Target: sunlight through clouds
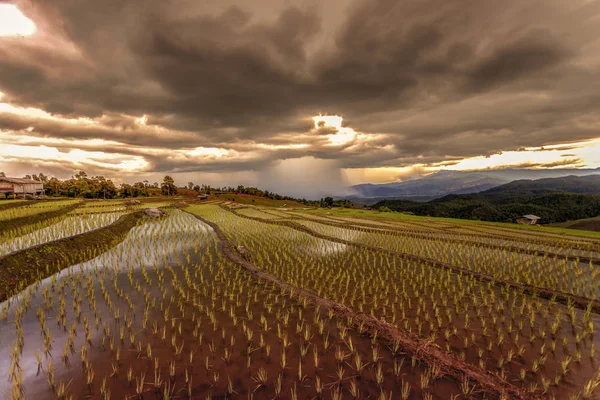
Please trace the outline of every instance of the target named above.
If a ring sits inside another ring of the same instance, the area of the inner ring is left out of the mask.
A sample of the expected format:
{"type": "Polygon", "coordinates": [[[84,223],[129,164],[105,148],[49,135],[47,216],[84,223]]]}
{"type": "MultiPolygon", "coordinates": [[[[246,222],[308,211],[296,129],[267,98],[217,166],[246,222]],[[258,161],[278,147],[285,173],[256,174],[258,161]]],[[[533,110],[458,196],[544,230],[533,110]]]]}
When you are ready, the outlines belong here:
{"type": "Polygon", "coordinates": [[[28,36],[33,35],[36,31],[36,27],[33,21],[25,16],[16,6],[9,4],[0,4],[0,37],[5,36],[5,37],[16,36],[28,36]]]}
{"type": "MultiPolygon", "coordinates": [[[[110,176],[103,165],[133,180],[136,174],[224,174],[240,173],[256,184],[261,170],[281,163],[292,170],[298,165],[287,161],[313,157],[337,175],[346,174],[353,183],[381,183],[421,176],[444,169],[469,170],[488,168],[594,168],[600,165],[598,98],[600,91],[600,25],[596,23],[600,8],[585,0],[548,0],[537,2],[481,0],[466,8],[458,2],[430,1],[345,0],[340,3],[293,0],[266,6],[265,1],[188,2],[184,8],[172,2],[110,2],[79,0],[76,8],[67,0],[0,0],[0,146],[3,150],[1,170],[20,175],[23,169],[41,169],[54,157],[59,157],[63,166],[47,171],[65,176],[82,164],[110,176]],[[23,153],[46,160],[30,167],[23,153]],[[536,146],[573,143],[572,149],[536,146]],[[7,146],[25,146],[6,156],[7,146]]],[[[308,191],[317,184],[310,182],[300,189],[308,191]]]]}
{"type": "Polygon", "coordinates": [[[528,168],[566,168],[570,167],[583,168],[596,168],[600,167],[600,138],[589,141],[555,145],[525,148],[517,151],[512,151],[500,152],[487,157],[483,156],[469,158],[461,160],[455,164],[447,166],[446,169],[455,170],[468,170],[494,168],[527,167],[528,168]]]}
{"type": "Polygon", "coordinates": [[[78,149],[73,149],[69,151],[62,151],[55,147],[51,147],[43,145],[33,146],[6,144],[0,146],[0,162],[36,160],[52,163],[69,163],[75,168],[86,166],[93,166],[113,170],[116,172],[122,171],[127,172],[140,171],[147,167],[148,163],[143,157],[126,155],[117,153],[109,153],[98,151],[86,151],[78,149]]]}
{"type": "Polygon", "coordinates": [[[333,128],[336,132],[325,135],[329,140],[331,145],[336,146],[348,144],[356,139],[357,133],[351,128],[342,126],[343,118],[336,115],[319,115],[314,117],[313,116],[314,125],[314,129],[317,130],[321,128],[333,128]]]}
{"type": "Polygon", "coordinates": [[[228,155],[228,151],[226,149],[212,148],[198,147],[194,149],[189,151],[184,152],[192,156],[213,156],[219,158],[228,155]]]}

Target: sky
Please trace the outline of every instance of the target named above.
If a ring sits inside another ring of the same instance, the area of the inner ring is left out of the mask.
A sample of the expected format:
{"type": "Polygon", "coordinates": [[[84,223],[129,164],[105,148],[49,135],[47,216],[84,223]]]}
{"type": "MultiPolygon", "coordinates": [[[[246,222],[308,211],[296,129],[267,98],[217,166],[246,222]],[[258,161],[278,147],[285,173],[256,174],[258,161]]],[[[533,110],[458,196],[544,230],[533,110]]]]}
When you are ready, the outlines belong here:
{"type": "Polygon", "coordinates": [[[81,169],[92,175],[104,175],[118,182],[159,181],[168,173],[179,183],[257,186],[289,195],[310,197],[342,193],[349,184],[391,182],[442,170],[474,170],[486,168],[600,168],[600,2],[587,0],[400,0],[282,0],[106,0],[0,1],[0,169],[11,177],[40,172],[66,179],[81,169]]]}

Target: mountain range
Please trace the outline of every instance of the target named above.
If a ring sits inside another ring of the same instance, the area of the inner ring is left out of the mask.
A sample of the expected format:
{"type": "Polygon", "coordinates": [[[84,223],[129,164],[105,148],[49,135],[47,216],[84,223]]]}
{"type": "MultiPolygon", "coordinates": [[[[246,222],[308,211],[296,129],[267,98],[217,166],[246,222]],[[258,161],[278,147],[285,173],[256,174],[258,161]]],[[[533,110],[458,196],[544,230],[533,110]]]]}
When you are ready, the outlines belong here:
{"type": "Polygon", "coordinates": [[[541,217],[543,223],[553,223],[595,217],[600,215],[600,173],[584,176],[567,176],[555,178],[546,178],[534,180],[525,179],[517,180],[476,193],[464,194],[451,194],[425,202],[417,202],[405,199],[391,199],[383,200],[375,204],[373,208],[387,207],[392,210],[437,217],[445,217],[503,222],[513,221],[518,215],[533,214],[541,217]]]}
{"type": "MultiPolygon", "coordinates": [[[[596,169],[565,169],[543,170],[509,169],[470,171],[440,171],[421,178],[404,181],[381,184],[361,184],[350,187],[352,194],[344,198],[358,203],[373,204],[384,199],[401,199],[417,201],[421,202],[443,197],[450,194],[465,194],[482,192],[515,181],[525,185],[527,180],[536,179],[550,179],[570,176],[573,177],[600,174],[600,168],[596,169]]],[[[563,186],[568,187],[570,178],[561,182],[563,186]]],[[[577,186],[576,182],[569,187],[577,186]]]]}

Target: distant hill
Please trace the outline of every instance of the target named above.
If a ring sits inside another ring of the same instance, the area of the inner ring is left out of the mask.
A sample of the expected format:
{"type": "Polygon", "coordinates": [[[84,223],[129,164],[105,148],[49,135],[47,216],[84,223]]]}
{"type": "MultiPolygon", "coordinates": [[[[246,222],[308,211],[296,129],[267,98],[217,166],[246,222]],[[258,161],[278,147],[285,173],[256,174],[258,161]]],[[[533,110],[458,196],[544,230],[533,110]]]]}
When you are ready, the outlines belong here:
{"type": "Polygon", "coordinates": [[[505,222],[514,220],[517,216],[525,214],[534,214],[540,216],[542,223],[555,223],[578,219],[595,217],[600,215],[600,175],[574,176],[533,180],[520,180],[497,186],[479,193],[463,194],[452,194],[424,203],[414,204],[410,202],[394,200],[386,200],[376,203],[374,207],[386,206],[393,210],[408,212],[421,215],[505,222]]]}
{"type": "Polygon", "coordinates": [[[356,201],[362,198],[375,201],[385,198],[394,198],[411,199],[417,201],[425,201],[444,196],[451,193],[468,193],[479,192],[508,182],[507,180],[493,177],[489,177],[484,174],[470,172],[452,171],[441,171],[422,178],[407,181],[384,184],[365,184],[357,185],[350,187],[356,194],[346,197],[356,201]]]}
{"type": "Polygon", "coordinates": [[[518,180],[486,190],[485,193],[491,194],[498,193],[511,193],[515,192],[521,194],[539,194],[553,192],[586,193],[593,194],[600,194],[600,174],[597,175],[579,176],[570,175],[565,177],[537,179],[537,180],[524,179],[518,180]]]}
{"type": "MultiPolygon", "coordinates": [[[[442,171],[428,175],[424,177],[405,181],[382,184],[361,184],[350,187],[352,194],[342,198],[365,204],[372,204],[385,199],[408,199],[421,202],[443,197],[450,194],[465,194],[482,192],[515,181],[527,181],[569,177],[578,177],[596,174],[600,175],[600,168],[596,169],[557,169],[547,170],[505,169],[469,171],[442,171]]],[[[565,191],[573,191],[572,187],[579,183],[571,184],[563,183],[565,191]]],[[[541,183],[542,187],[547,183],[541,183]]]]}

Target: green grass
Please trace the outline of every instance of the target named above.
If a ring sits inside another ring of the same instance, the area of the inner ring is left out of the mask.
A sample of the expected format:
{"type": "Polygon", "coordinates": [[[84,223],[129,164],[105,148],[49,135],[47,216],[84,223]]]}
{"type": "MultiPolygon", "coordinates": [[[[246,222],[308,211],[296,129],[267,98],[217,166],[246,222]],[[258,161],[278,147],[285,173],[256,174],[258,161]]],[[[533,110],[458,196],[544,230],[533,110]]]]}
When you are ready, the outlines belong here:
{"type": "Polygon", "coordinates": [[[268,198],[255,196],[232,194],[229,193],[225,194],[218,194],[214,196],[223,201],[230,201],[234,198],[234,202],[240,204],[244,204],[267,207],[274,207],[297,208],[307,207],[300,203],[294,201],[284,200],[273,200],[268,198]]]}
{"type": "Polygon", "coordinates": [[[470,220],[450,218],[442,218],[404,214],[399,212],[381,212],[373,210],[366,210],[343,208],[322,209],[302,210],[305,212],[319,214],[326,214],[330,213],[334,215],[386,219],[425,221],[432,220],[457,224],[472,225],[498,226],[508,228],[513,228],[527,230],[532,230],[538,232],[545,232],[565,235],[586,237],[589,238],[600,239],[600,232],[588,231],[551,226],[536,226],[524,225],[513,223],[493,222],[470,220]]]}

